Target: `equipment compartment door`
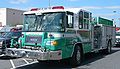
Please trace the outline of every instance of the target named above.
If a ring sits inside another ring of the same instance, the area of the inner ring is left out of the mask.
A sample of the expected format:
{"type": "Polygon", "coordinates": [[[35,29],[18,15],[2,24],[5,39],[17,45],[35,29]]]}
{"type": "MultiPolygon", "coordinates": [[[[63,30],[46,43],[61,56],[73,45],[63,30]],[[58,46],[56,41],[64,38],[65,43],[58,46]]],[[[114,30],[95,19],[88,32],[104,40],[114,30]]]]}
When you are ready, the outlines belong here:
{"type": "Polygon", "coordinates": [[[102,30],[100,29],[103,29],[99,26],[95,26],[94,29],[94,49],[100,49],[102,37],[102,30]]]}

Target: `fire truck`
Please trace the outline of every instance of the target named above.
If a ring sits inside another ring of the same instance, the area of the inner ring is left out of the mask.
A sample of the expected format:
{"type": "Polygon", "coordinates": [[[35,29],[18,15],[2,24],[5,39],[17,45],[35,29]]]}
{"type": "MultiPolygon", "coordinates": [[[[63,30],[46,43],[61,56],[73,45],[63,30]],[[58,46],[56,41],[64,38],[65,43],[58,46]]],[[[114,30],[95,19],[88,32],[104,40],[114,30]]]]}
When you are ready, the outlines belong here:
{"type": "Polygon", "coordinates": [[[84,54],[92,52],[98,52],[101,50],[105,51],[102,53],[110,53],[111,51],[111,47],[114,46],[115,42],[115,26],[113,26],[113,21],[101,17],[93,18],[92,17],[92,13],[88,11],[78,8],[68,8],[66,9],[62,6],[55,6],[50,9],[40,10],[35,11],[31,11],[35,13],[32,14],[28,12],[25,12],[24,15],[25,16],[24,21],[24,26],[23,30],[22,35],[19,39],[18,42],[11,44],[11,48],[7,48],[6,54],[10,56],[21,57],[29,58],[33,59],[37,59],[39,61],[49,61],[56,60],[69,59],[69,61],[67,61],[73,65],[77,65],[81,63],[83,59],[84,54]]]}

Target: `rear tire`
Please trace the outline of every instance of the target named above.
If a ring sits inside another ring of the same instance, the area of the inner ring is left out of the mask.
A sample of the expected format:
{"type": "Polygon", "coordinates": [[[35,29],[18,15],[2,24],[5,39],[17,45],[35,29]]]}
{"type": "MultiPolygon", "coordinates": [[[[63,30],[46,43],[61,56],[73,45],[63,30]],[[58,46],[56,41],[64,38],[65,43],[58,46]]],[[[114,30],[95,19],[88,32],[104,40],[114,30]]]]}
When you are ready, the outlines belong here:
{"type": "Polygon", "coordinates": [[[77,66],[81,64],[83,57],[83,53],[81,47],[77,46],[75,46],[73,54],[71,58],[70,59],[70,65],[75,66],[77,66]]]}
{"type": "Polygon", "coordinates": [[[108,54],[112,53],[111,52],[111,46],[112,48],[111,44],[112,46],[111,41],[108,41],[107,48],[106,50],[105,48],[105,53],[108,54]]]}

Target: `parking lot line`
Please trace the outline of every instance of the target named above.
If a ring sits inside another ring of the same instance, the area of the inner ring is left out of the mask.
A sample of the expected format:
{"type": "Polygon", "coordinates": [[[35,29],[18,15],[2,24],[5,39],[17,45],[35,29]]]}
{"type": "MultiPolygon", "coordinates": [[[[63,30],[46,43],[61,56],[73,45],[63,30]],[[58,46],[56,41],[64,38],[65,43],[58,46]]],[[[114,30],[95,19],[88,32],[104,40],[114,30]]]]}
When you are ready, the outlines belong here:
{"type": "Polygon", "coordinates": [[[1,57],[3,57],[5,55],[3,54],[1,55],[0,56],[1,57]]]}
{"type": "Polygon", "coordinates": [[[38,62],[39,61],[35,61],[28,64],[24,64],[19,66],[16,66],[16,68],[24,67],[25,66],[33,64],[38,62]]]}
{"type": "Polygon", "coordinates": [[[25,59],[23,57],[23,60],[27,63],[25,64],[29,64],[29,62],[25,59]]]}
{"type": "Polygon", "coordinates": [[[14,66],[13,60],[10,59],[10,62],[13,68],[10,69],[15,69],[15,64],[14,66]]]}

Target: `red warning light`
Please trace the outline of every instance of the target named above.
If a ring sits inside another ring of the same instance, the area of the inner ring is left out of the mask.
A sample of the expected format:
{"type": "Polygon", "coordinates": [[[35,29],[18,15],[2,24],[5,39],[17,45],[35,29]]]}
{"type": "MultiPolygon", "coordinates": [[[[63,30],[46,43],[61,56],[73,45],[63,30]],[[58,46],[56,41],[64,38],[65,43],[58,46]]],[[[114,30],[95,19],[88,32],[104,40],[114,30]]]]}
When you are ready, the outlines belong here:
{"type": "Polygon", "coordinates": [[[38,11],[40,9],[38,8],[33,8],[29,11],[38,11]]]}
{"type": "Polygon", "coordinates": [[[62,6],[56,6],[52,7],[52,9],[64,9],[64,7],[62,6]]]}

